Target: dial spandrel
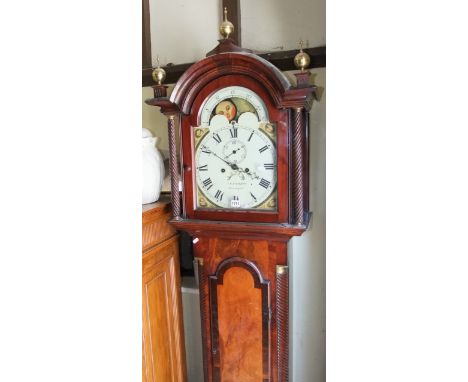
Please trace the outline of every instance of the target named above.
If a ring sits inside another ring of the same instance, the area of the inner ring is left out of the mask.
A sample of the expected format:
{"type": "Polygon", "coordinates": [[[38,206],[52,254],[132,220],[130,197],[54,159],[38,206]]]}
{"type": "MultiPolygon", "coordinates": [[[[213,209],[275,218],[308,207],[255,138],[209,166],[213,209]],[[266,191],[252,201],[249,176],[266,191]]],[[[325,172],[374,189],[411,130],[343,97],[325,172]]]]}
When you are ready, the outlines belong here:
{"type": "Polygon", "coordinates": [[[195,175],[197,186],[197,208],[258,209],[275,211],[277,207],[277,196],[276,191],[277,171],[276,133],[274,124],[269,122],[267,109],[261,99],[253,92],[246,88],[232,86],[220,90],[211,96],[202,107],[201,118],[201,126],[194,129],[195,159],[195,175]]]}

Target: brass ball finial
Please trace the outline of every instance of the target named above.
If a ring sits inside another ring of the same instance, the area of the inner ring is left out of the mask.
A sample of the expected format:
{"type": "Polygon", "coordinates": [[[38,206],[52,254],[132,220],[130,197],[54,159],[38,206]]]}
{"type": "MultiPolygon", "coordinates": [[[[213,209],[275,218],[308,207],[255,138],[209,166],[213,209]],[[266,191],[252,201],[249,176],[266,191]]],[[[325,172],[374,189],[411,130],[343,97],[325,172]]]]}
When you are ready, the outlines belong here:
{"type": "Polygon", "coordinates": [[[165,79],[166,78],[166,74],[165,70],[160,67],[159,57],[158,55],[156,59],[157,61],[157,67],[153,70],[152,75],[153,80],[159,85],[162,85],[162,83],[165,79]]]}
{"type": "Polygon", "coordinates": [[[302,71],[303,71],[309,66],[310,62],[310,57],[307,53],[303,51],[303,43],[302,38],[299,43],[300,45],[300,52],[295,56],[294,61],[295,66],[302,71]]]}
{"type": "Polygon", "coordinates": [[[234,31],[234,26],[227,18],[227,7],[224,7],[224,20],[221,24],[219,29],[221,34],[225,39],[229,37],[234,31]]]}

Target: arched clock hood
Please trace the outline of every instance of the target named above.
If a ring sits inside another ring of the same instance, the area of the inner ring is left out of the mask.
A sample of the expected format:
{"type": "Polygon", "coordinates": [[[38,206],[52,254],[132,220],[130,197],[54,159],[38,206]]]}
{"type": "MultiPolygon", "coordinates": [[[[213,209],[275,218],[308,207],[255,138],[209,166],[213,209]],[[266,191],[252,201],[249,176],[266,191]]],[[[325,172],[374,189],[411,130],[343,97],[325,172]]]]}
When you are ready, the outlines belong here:
{"type": "Polygon", "coordinates": [[[201,89],[209,83],[223,76],[236,74],[248,76],[264,86],[265,90],[269,93],[272,98],[274,103],[277,108],[287,107],[284,102],[294,94],[294,89],[287,78],[280,70],[264,59],[252,53],[240,52],[228,52],[210,56],[201,60],[192,66],[184,73],[175,86],[171,95],[170,101],[178,106],[181,112],[189,115],[191,107],[196,96],[201,89]]]}
{"type": "MultiPolygon", "coordinates": [[[[278,150],[284,159],[279,163],[287,163],[286,171],[289,175],[283,180],[288,182],[288,192],[284,195],[289,201],[283,200],[280,214],[283,218],[270,219],[273,224],[268,227],[255,226],[255,230],[260,231],[264,228],[288,237],[301,234],[307,228],[310,218],[307,187],[308,185],[307,112],[311,107],[316,94],[316,87],[305,83],[301,78],[309,76],[308,71],[295,74],[298,83],[294,87],[284,73],[265,59],[251,52],[232,44],[230,39],[220,40],[219,45],[204,58],[188,68],[175,85],[169,98],[165,95],[167,86],[154,85],[155,98],[146,100],[147,104],[160,107],[163,114],[168,115],[171,182],[173,210],[173,220],[188,226],[193,222],[186,214],[192,210],[192,190],[184,191],[184,202],[180,203],[178,191],[178,179],[185,181],[186,187],[191,176],[192,164],[184,162],[180,168],[177,162],[176,135],[176,122],[175,117],[179,117],[177,124],[184,130],[183,126],[190,125],[200,106],[199,102],[200,94],[229,78],[234,79],[245,78],[269,96],[273,108],[290,116],[284,119],[288,132],[283,141],[285,142],[284,151],[278,150]]],[[[249,222],[249,226],[237,226],[242,230],[250,231],[250,214],[248,212],[244,215],[249,218],[243,221],[249,222]]],[[[210,225],[210,221],[219,219],[197,219],[197,224],[210,225]]],[[[187,141],[182,150],[191,153],[185,157],[189,159],[192,155],[187,141]]],[[[232,215],[226,215],[225,220],[229,220],[232,215]]]]}

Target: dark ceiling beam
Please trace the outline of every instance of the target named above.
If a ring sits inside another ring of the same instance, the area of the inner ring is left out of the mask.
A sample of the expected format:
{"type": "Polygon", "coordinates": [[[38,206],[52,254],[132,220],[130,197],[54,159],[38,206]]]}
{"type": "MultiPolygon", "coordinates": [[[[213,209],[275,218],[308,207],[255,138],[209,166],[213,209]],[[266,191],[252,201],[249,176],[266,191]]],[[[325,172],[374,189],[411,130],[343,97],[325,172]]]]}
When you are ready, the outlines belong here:
{"type": "Polygon", "coordinates": [[[150,23],[150,19],[149,0],[142,0],[142,66],[143,68],[152,66],[151,38],[150,23]]]}
{"type": "MultiPolygon", "coordinates": [[[[268,53],[256,53],[261,57],[265,59],[282,71],[297,70],[297,69],[294,65],[294,56],[300,51],[296,50],[291,50],[289,51],[284,51],[268,53]]],[[[326,47],[307,48],[303,50],[308,53],[311,59],[309,69],[326,67],[326,47]]],[[[167,84],[176,83],[178,80],[187,69],[195,63],[187,63],[185,64],[180,64],[176,65],[170,64],[164,67],[167,75],[165,82],[167,84]]],[[[155,84],[151,77],[152,69],[150,68],[144,68],[142,75],[142,87],[151,86],[155,84]]]]}

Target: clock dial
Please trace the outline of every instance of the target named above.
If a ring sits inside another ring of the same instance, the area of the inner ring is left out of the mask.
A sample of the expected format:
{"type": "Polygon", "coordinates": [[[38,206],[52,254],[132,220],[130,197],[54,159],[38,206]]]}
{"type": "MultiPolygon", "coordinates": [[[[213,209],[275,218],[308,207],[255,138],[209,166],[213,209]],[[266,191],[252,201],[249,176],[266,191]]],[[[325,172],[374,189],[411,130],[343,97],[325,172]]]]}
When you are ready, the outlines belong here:
{"type": "Polygon", "coordinates": [[[201,137],[196,140],[195,162],[196,166],[195,175],[197,186],[197,208],[258,209],[276,210],[277,156],[275,143],[276,137],[273,124],[268,122],[268,112],[263,102],[255,93],[245,88],[233,86],[219,90],[206,101],[201,114],[201,125],[195,133],[195,137],[201,137]]]}

